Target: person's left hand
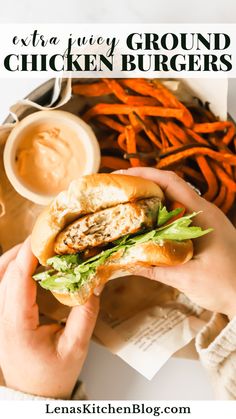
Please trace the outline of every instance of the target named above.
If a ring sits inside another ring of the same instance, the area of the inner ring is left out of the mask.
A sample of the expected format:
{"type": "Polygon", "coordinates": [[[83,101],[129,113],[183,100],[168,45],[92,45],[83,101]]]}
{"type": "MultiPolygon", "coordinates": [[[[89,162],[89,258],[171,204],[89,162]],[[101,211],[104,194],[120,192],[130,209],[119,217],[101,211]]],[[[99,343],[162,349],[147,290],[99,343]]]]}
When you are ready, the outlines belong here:
{"type": "Polygon", "coordinates": [[[95,324],[99,308],[99,297],[92,296],[85,305],[74,307],[69,314],[65,327],[58,324],[40,325],[38,306],[36,302],[36,282],[31,278],[37,266],[37,259],[32,255],[29,237],[23,244],[15,247],[0,257],[0,363],[7,386],[13,389],[32,394],[45,397],[66,399],[70,397],[84,362],[87,352],[89,343],[95,324]]]}

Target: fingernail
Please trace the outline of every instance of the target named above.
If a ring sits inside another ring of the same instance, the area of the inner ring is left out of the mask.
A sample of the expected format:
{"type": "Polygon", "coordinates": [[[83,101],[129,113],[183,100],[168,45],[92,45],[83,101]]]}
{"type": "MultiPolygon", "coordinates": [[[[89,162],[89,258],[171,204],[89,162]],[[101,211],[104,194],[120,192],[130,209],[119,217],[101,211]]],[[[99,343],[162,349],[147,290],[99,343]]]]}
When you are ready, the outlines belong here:
{"type": "Polygon", "coordinates": [[[119,169],[121,170],[117,170],[111,173],[118,174],[126,174],[127,173],[129,169],[119,169]]]}
{"type": "Polygon", "coordinates": [[[105,285],[100,285],[100,286],[95,288],[93,292],[94,295],[96,296],[100,296],[100,294],[101,294],[103,290],[105,285]]]}

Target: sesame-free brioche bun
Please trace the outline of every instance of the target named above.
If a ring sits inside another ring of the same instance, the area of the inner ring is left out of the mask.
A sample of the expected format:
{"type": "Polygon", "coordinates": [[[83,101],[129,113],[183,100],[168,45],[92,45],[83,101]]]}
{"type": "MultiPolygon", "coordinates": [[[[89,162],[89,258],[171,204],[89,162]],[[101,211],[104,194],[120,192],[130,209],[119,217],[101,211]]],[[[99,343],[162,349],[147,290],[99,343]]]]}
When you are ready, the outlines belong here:
{"type": "Polygon", "coordinates": [[[193,245],[191,240],[179,241],[166,240],[159,243],[150,241],[145,243],[138,244],[132,247],[123,255],[122,251],[119,250],[108,258],[102,266],[98,267],[96,273],[89,281],[82,286],[78,292],[70,293],[61,293],[52,291],[52,293],[58,301],[65,305],[74,306],[84,304],[93,293],[96,288],[101,286],[111,279],[132,274],[137,267],[154,266],[173,266],[185,263],[191,259],[193,255],[193,245]]]}
{"type": "Polygon", "coordinates": [[[47,259],[55,255],[54,245],[57,235],[68,225],[82,216],[89,214],[94,213],[103,209],[112,207],[119,204],[130,202],[141,199],[157,197],[162,201],[164,199],[163,192],[157,184],[149,180],[139,177],[117,174],[95,174],[86,176],[76,180],[72,181],[67,191],[61,192],[41,214],[38,218],[33,229],[31,239],[32,251],[42,265],[47,265],[47,259]]]}

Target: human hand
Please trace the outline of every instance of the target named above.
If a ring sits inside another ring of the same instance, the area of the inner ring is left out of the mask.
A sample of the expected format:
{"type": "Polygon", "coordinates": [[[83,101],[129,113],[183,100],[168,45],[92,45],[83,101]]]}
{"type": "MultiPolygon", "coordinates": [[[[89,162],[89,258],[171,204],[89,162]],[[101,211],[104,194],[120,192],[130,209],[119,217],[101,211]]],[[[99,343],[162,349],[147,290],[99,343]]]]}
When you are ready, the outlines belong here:
{"type": "Polygon", "coordinates": [[[99,307],[99,299],[93,295],[85,305],[74,307],[69,314],[65,327],[58,324],[39,325],[39,313],[36,301],[36,283],[31,277],[37,267],[37,259],[32,255],[29,238],[24,243],[13,248],[0,257],[0,279],[2,278],[0,285],[0,363],[6,384],[10,388],[35,395],[52,398],[61,398],[66,399],[70,397],[84,362],[87,352],[90,339],[94,328],[99,307]]]}
{"type": "Polygon", "coordinates": [[[193,259],[184,265],[180,265],[176,267],[138,268],[136,273],[163,283],[176,288],[183,292],[193,301],[202,307],[209,310],[225,314],[230,318],[236,315],[236,234],[235,229],[231,223],[223,213],[218,208],[201,197],[183,180],[173,172],[167,171],[163,171],[151,168],[133,168],[121,173],[147,178],[157,183],[163,190],[167,199],[180,202],[184,205],[189,212],[197,211],[203,211],[194,218],[194,222],[201,227],[205,229],[212,227],[214,231],[200,238],[194,240],[194,254],[193,259]]]}

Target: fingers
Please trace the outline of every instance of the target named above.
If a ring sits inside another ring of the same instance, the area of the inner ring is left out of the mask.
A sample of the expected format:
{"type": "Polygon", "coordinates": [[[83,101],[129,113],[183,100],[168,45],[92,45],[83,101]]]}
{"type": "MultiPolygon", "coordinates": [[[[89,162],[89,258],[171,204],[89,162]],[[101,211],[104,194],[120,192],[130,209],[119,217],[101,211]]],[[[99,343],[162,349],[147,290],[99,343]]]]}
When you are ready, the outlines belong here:
{"type": "Polygon", "coordinates": [[[9,263],[13,260],[14,260],[20,248],[21,244],[18,244],[3,254],[0,258],[0,280],[1,280],[4,274],[9,263]]]}
{"type": "Polygon", "coordinates": [[[58,352],[62,355],[60,356],[65,356],[70,353],[77,357],[82,358],[86,356],[88,345],[92,335],[95,325],[99,310],[99,301],[98,297],[92,295],[86,304],[79,306],[73,307],[71,311],[67,320],[65,328],[58,341],[58,352]]]}
{"type": "Polygon", "coordinates": [[[188,261],[187,265],[183,265],[168,267],[155,267],[157,268],[152,267],[146,268],[148,267],[142,267],[138,268],[135,274],[140,275],[145,277],[162,283],[169,286],[176,288],[181,291],[185,291],[186,287],[186,283],[191,277],[191,273],[193,268],[194,261],[188,261]]]}
{"type": "Polygon", "coordinates": [[[25,328],[35,328],[38,323],[38,308],[36,304],[36,290],[37,292],[36,282],[31,278],[36,268],[38,262],[32,253],[29,237],[20,247],[15,259],[10,262],[7,267],[3,279],[2,284],[3,286],[1,290],[1,307],[4,318],[11,323],[18,324],[25,328]]]}
{"type": "Polygon", "coordinates": [[[23,283],[27,282],[26,276],[32,276],[35,271],[36,268],[38,263],[37,259],[33,254],[31,248],[31,244],[30,237],[28,237],[25,241],[20,248],[18,253],[17,254],[15,261],[18,267],[19,267],[23,274],[21,278],[22,283],[23,283]]]}
{"type": "Polygon", "coordinates": [[[173,172],[171,171],[166,171],[153,168],[143,168],[131,168],[121,172],[122,173],[135,176],[140,176],[147,179],[151,180],[157,183],[161,188],[164,192],[166,197],[171,200],[182,202],[189,210],[193,211],[197,211],[201,210],[203,206],[206,201],[201,198],[187,183],[173,172]]]}
{"type": "Polygon", "coordinates": [[[151,168],[145,168],[132,168],[125,170],[114,172],[117,173],[121,173],[134,176],[139,176],[156,182],[164,192],[165,196],[170,200],[180,202],[187,208],[189,212],[199,211],[203,211],[203,213],[198,215],[194,220],[194,222],[204,228],[214,227],[219,224],[220,219],[224,216],[218,208],[201,197],[182,179],[173,172],[151,168]]]}

